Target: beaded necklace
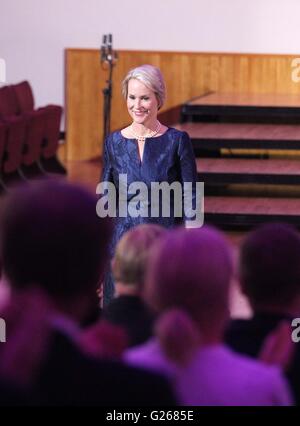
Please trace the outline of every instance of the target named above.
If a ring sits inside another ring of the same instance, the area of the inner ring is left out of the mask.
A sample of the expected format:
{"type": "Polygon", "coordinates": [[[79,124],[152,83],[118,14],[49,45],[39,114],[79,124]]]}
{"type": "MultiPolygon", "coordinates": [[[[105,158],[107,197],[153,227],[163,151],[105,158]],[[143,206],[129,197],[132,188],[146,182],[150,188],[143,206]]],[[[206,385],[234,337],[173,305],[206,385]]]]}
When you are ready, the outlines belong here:
{"type": "Polygon", "coordinates": [[[155,129],[155,130],[152,131],[145,135],[138,135],[133,129],[133,124],[131,124],[130,129],[131,132],[135,139],[139,142],[145,142],[146,137],[147,138],[151,138],[157,135],[159,132],[161,128],[161,124],[158,120],[157,123],[157,125],[155,129]]]}

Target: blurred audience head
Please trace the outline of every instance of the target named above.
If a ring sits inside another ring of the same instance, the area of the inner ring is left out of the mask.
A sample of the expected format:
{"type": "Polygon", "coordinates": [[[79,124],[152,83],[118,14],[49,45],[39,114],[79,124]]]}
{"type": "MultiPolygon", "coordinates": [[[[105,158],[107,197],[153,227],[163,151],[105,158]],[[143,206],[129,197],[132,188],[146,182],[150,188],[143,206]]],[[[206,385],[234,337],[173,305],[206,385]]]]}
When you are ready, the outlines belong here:
{"type": "Polygon", "coordinates": [[[223,337],[223,332],[229,313],[229,290],[233,269],[231,251],[229,246],[223,235],[218,230],[208,227],[190,230],[178,229],[167,234],[153,251],[150,261],[147,275],[144,295],[146,300],[151,307],[161,314],[161,318],[156,328],[156,332],[166,351],[176,353],[175,347],[181,349],[177,352],[183,359],[194,341],[196,347],[200,341],[205,344],[220,342],[223,337]]]}
{"type": "Polygon", "coordinates": [[[149,224],[144,224],[133,228],[126,233],[117,244],[115,255],[112,264],[112,268],[116,289],[116,295],[128,294],[139,295],[144,285],[146,267],[150,252],[154,245],[167,231],[159,225],[149,224]]]}
{"type": "Polygon", "coordinates": [[[264,225],[249,233],[242,244],[240,258],[240,280],[243,291],[248,297],[251,304],[254,309],[273,307],[283,308],[295,303],[296,298],[300,303],[300,236],[297,230],[289,225],[278,223],[264,225]]]}
{"type": "Polygon", "coordinates": [[[70,184],[61,180],[48,179],[17,188],[8,195],[2,214],[1,253],[4,274],[14,291],[27,289],[34,285],[43,289],[56,304],[58,308],[67,311],[74,316],[81,317],[87,314],[87,310],[92,308],[91,303],[97,300],[96,291],[99,279],[107,260],[107,247],[110,236],[110,223],[104,219],[100,219],[96,214],[96,198],[86,190],[79,186],[70,184]],[[73,309],[77,302],[78,310],[73,309]]]}

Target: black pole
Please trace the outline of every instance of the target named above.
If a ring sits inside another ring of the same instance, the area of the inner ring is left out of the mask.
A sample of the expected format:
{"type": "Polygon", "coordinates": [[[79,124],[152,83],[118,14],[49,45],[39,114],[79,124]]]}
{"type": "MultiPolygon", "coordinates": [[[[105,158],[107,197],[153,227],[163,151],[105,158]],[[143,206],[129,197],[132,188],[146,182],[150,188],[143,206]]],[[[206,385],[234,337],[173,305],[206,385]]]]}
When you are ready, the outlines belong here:
{"type": "Polygon", "coordinates": [[[108,80],[106,80],[106,87],[102,90],[104,98],[103,107],[103,147],[105,139],[110,132],[110,123],[111,109],[112,87],[112,82],[113,68],[116,63],[117,59],[117,52],[113,51],[112,42],[112,34],[103,35],[101,50],[101,62],[103,66],[108,66],[108,80]]]}

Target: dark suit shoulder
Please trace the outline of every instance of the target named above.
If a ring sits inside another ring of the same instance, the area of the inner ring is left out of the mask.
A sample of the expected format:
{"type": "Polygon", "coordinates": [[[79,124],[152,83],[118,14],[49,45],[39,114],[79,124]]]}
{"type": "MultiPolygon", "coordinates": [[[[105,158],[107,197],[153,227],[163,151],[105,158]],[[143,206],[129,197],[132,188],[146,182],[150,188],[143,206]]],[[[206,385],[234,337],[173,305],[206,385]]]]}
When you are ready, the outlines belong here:
{"type": "Polygon", "coordinates": [[[152,330],[154,318],[142,300],[136,296],[120,296],[119,298],[113,299],[103,312],[103,319],[104,319],[116,325],[123,327],[126,331],[129,337],[130,346],[142,344],[152,336],[152,330]]]}
{"type": "Polygon", "coordinates": [[[97,405],[101,406],[108,405],[163,405],[174,404],[174,398],[169,385],[165,378],[160,376],[151,374],[145,371],[130,367],[120,362],[100,360],[88,357],[81,352],[74,343],[64,336],[57,334],[55,338],[46,361],[41,371],[37,386],[37,390],[41,398],[41,403],[48,405],[97,405]]]}

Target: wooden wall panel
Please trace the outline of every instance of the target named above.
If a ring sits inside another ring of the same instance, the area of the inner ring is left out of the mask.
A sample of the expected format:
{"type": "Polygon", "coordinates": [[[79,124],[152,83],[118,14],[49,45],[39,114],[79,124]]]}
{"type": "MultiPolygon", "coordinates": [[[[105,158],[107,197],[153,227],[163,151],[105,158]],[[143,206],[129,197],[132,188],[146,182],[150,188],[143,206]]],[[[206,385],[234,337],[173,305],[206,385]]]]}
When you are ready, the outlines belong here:
{"type": "MultiPolygon", "coordinates": [[[[111,126],[113,130],[126,126],[129,122],[129,118],[124,100],[121,95],[121,81],[129,69],[147,62],[157,66],[163,71],[167,86],[167,101],[162,111],[178,106],[189,99],[211,91],[223,93],[251,93],[300,94],[300,83],[294,83],[291,78],[291,61],[296,56],[282,55],[270,55],[215,53],[126,51],[119,51],[119,61],[114,69],[111,126]]],[[[98,50],[80,49],[66,49],[66,127],[67,135],[66,158],[70,160],[85,160],[94,158],[102,154],[102,141],[103,99],[102,90],[105,86],[107,72],[101,67],[98,50]]]]}

